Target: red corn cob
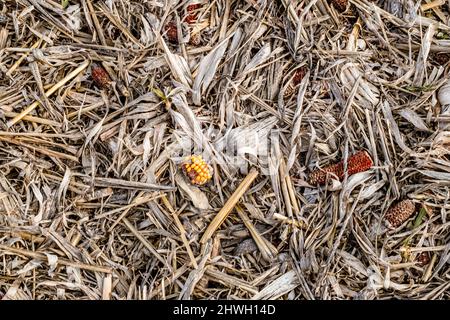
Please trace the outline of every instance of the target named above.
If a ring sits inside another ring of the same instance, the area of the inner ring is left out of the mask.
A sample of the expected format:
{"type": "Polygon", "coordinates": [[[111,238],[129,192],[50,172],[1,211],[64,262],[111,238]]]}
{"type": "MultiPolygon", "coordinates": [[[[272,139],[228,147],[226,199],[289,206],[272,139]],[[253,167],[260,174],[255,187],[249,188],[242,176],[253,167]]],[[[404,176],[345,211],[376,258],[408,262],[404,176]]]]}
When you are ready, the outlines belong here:
{"type": "Polygon", "coordinates": [[[284,98],[293,94],[297,86],[303,79],[307,72],[307,71],[306,67],[301,67],[296,70],[292,79],[289,83],[284,93],[284,98]]]}
{"type": "MultiPolygon", "coordinates": [[[[340,180],[344,179],[345,174],[344,169],[344,163],[342,160],[341,162],[326,167],[322,169],[318,169],[313,171],[309,176],[309,184],[313,185],[320,184],[325,184],[327,179],[327,174],[330,173],[336,176],[340,180]]],[[[368,170],[373,166],[373,162],[369,154],[365,151],[360,151],[349,157],[347,163],[347,171],[349,176],[354,174],[368,170]]]]}
{"type": "Polygon", "coordinates": [[[175,22],[171,21],[166,24],[165,29],[167,37],[168,41],[175,44],[178,43],[178,36],[177,25],[175,22]]]}
{"type": "Polygon", "coordinates": [[[186,10],[188,14],[185,19],[185,20],[188,24],[192,24],[196,22],[197,18],[197,14],[194,12],[201,7],[201,4],[191,4],[187,6],[186,10]]]}
{"type": "Polygon", "coordinates": [[[105,89],[109,87],[111,83],[111,80],[108,73],[107,72],[104,68],[98,65],[93,65],[91,74],[94,81],[97,86],[102,89],[105,89]]]}
{"type": "Polygon", "coordinates": [[[389,208],[386,214],[386,219],[392,227],[396,228],[401,225],[407,220],[408,220],[415,211],[415,205],[413,201],[409,200],[403,200],[389,208]]]}
{"type": "MultiPolygon", "coordinates": [[[[188,5],[186,9],[187,13],[185,20],[188,24],[195,24],[197,21],[198,16],[196,12],[196,10],[197,10],[202,7],[202,5],[198,3],[194,3],[196,4],[192,4],[188,5]]],[[[191,32],[189,43],[190,44],[195,46],[199,45],[201,41],[200,34],[197,33],[195,34],[191,32]]]]}
{"type": "Polygon", "coordinates": [[[292,80],[293,85],[295,86],[299,84],[303,79],[307,72],[307,71],[306,67],[302,67],[298,69],[297,69],[292,80]]]}

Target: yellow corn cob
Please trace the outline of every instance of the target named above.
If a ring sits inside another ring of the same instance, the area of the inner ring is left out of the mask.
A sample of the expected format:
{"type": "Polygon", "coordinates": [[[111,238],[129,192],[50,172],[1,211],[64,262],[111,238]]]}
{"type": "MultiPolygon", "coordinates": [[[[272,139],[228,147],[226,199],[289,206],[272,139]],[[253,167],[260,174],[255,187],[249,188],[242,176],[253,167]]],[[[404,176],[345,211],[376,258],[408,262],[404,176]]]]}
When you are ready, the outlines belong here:
{"type": "Polygon", "coordinates": [[[190,180],[192,184],[202,185],[209,181],[212,177],[208,164],[204,161],[200,155],[193,155],[188,158],[187,162],[182,165],[183,169],[187,176],[190,180]]]}

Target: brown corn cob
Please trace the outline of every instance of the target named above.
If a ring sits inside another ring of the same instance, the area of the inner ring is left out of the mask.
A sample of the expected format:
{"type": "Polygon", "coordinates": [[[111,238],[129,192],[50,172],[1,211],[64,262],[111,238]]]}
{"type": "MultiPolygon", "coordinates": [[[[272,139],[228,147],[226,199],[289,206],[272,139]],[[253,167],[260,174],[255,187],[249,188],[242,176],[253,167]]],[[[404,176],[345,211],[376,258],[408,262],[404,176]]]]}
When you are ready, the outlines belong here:
{"type": "Polygon", "coordinates": [[[176,44],[178,43],[178,36],[177,25],[175,22],[171,21],[166,24],[165,29],[167,38],[171,43],[176,44]]]}
{"type": "Polygon", "coordinates": [[[430,256],[428,252],[421,252],[416,258],[417,263],[418,261],[419,266],[423,266],[422,267],[426,265],[431,261],[430,256]]]}
{"type": "Polygon", "coordinates": [[[209,181],[212,177],[210,170],[207,164],[200,155],[193,155],[189,157],[187,162],[182,165],[185,173],[190,180],[192,184],[202,185],[209,181]]]}
{"type": "Polygon", "coordinates": [[[408,199],[409,200],[404,200],[394,205],[389,208],[386,214],[386,219],[392,227],[396,228],[401,225],[407,220],[408,220],[415,211],[415,206],[414,202],[408,199]]]}
{"type": "Polygon", "coordinates": [[[450,58],[450,55],[447,53],[437,53],[436,55],[435,53],[435,58],[436,62],[440,65],[444,65],[449,62],[450,58]]]}
{"type": "MultiPolygon", "coordinates": [[[[342,161],[338,163],[328,166],[322,169],[317,169],[310,173],[309,178],[309,184],[313,185],[320,184],[325,184],[329,173],[334,174],[339,180],[343,179],[345,175],[344,168],[344,162],[342,161]]],[[[373,164],[372,160],[369,154],[365,151],[359,151],[353,155],[348,158],[347,165],[347,171],[349,176],[357,173],[369,170],[373,164]]]]}
{"type": "Polygon", "coordinates": [[[336,9],[341,12],[344,12],[346,10],[348,2],[348,0],[331,0],[331,2],[336,9]]]}
{"type": "Polygon", "coordinates": [[[111,83],[111,79],[108,74],[106,70],[102,67],[98,65],[93,65],[91,74],[94,81],[97,86],[102,89],[105,89],[109,87],[111,83]]]}
{"type": "Polygon", "coordinates": [[[201,40],[200,36],[197,32],[197,34],[191,34],[190,37],[189,44],[196,46],[198,46],[200,44],[201,40]]]}
{"type": "Polygon", "coordinates": [[[284,97],[286,97],[290,96],[294,93],[296,88],[300,83],[303,79],[307,72],[307,71],[306,67],[300,67],[300,68],[296,70],[292,79],[289,83],[284,93],[284,97]]]}

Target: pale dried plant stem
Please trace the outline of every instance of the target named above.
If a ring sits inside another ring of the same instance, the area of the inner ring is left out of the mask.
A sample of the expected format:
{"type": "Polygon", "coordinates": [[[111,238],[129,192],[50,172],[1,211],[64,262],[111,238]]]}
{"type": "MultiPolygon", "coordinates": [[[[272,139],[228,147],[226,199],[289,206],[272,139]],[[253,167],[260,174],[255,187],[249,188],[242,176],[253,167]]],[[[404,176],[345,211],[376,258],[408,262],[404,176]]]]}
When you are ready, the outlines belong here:
{"type": "Polygon", "coordinates": [[[131,223],[125,216],[122,220],[127,228],[128,228],[149,251],[162,263],[163,263],[171,272],[172,268],[168,262],[162,258],[162,257],[153,246],[153,245],[144,238],[140,233],[131,223]]]}
{"type": "Polygon", "coordinates": [[[42,42],[42,39],[40,39],[36,41],[30,49],[30,50],[24,53],[13,65],[8,71],[6,74],[7,77],[11,76],[14,71],[19,67],[22,62],[29,54],[32,50],[37,48],[42,42]]]}
{"type": "MultiPolygon", "coordinates": [[[[60,127],[62,126],[61,123],[47,119],[28,115],[29,116],[25,116],[21,119],[23,120],[35,123],[51,126],[56,127],[60,127]]],[[[9,118],[13,118],[19,115],[18,113],[14,112],[5,112],[4,115],[9,118]]]]}
{"type": "Polygon", "coordinates": [[[164,204],[170,212],[180,232],[180,236],[187,251],[192,264],[196,270],[197,268],[198,270],[198,265],[196,261],[195,257],[189,244],[189,242],[186,237],[186,231],[178,217],[174,209],[170,203],[165,195],[163,195],[162,200],[164,204]]]}
{"type": "Polygon", "coordinates": [[[89,12],[90,14],[99,38],[103,46],[107,46],[106,40],[103,33],[103,30],[98,19],[93,6],[91,0],[86,0],[87,5],[89,9],[89,12]]]}
{"type": "Polygon", "coordinates": [[[108,274],[103,280],[102,296],[102,300],[110,300],[112,291],[112,274],[108,274]]]}
{"type": "Polygon", "coordinates": [[[295,194],[295,189],[291,178],[289,174],[287,174],[285,178],[286,180],[288,190],[290,197],[290,198],[294,213],[298,215],[300,214],[300,208],[298,204],[298,200],[295,194]]]}
{"type": "MultiPolygon", "coordinates": [[[[163,194],[154,194],[152,195],[140,198],[136,198],[133,202],[128,205],[117,208],[103,213],[93,218],[95,220],[103,218],[122,211],[126,211],[126,212],[132,208],[157,199],[163,196],[163,194]]],[[[122,218],[123,212],[121,215],[116,221],[113,225],[108,231],[111,232],[114,226],[118,223],[119,223],[122,218]]]]}
{"type": "Polygon", "coordinates": [[[429,281],[432,275],[434,266],[437,260],[437,255],[435,252],[435,255],[434,253],[430,262],[427,267],[426,271],[424,273],[422,278],[422,282],[425,283],[429,281]]]}
{"type": "Polygon", "coordinates": [[[33,243],[40,244],[45,241],[45,238],[32,234],[29,233],[25,231],[19,231],[17,232],[11,232],[12,236],[22,238],[28,241],[32,241],[33,243]]]}
{"type": "Polygon", "coordinates": [[[252,168],[248,175],[244,179],[219,212],[215,217],[206,230],[203,235],[200,241],[203,244],[207,242],[228,216],[242,196],[248,189],[253,181],[255,180],[259,173],[257,169],[252,168]]]}
{"type": "Polygon", "coordinates": [[[238,205],[236,205],[236,210],[239,216],[242,220],[245,226],[246,226],[254,240],[264,259],[269,262],[273,260],[278,254],[278,250],[265,238],[259,233],[255,227],[251,222],[249,218],[243,209],[238,205]]]}
{"type": "Polygon", "coordinates": [[[161,291],[164,292],[164,289],[169,286],[173,285],[175,283],[180,283],[178,280],[188,269],[187,263],[176,270],[172,272],[172,274],[170,278],[165,281],[165,278],[163,278],[160,285],[150,293],[149,298],[150,299],[158,295],[161,291]]]}
{"type": "Polygon", "coordinates": [[[447,246],[445,245],[442,245],[438,246],[423,247],[413,248],[408,248],[408,251],[413,252],[428,252],[437,251],[441,251],[445,250],[447,246]]]}
{"type": "Polygon", "coordinates": [[[292,206],[290,196],[286,179],[285,178],[287,174],[286,173],[286,167],[284,159],[281,159],[279,169],[279,174],[281,186],[282,193],[284,198],[285,208],[287,212],[289,217],[293,217],[292,206]]]}
{"type": "Polygon", "coordinates": [[[237,278],[238,277],[231,276],[214,268],[208,267],[206,270],[206,275],[212,278],[216,281],[224,284],[229,287],[237,287],[242,290],[244,290],[252,294],[256,294],[259,292],[258,291],[257,287],[253,286],[245,280],[237,278]]]}
{"type": "MultiPolygon", "coordinates": [[[[108,267],[99,266],[69,261],[65,259],[58,257],[58,263],[64,265],[82,269],[96,272],[111,273],[112,269],[108,267]]],[[[10,252],[18,255],[22,255],[30,258],[39,260],[44,261],[48,260],[47,256],[44,254],[17,248],[15,248],[0,244],[0,250],[4,252],[10,252]]]]}
{"type": "Polygon", "coordinates": [[[445,4],[446,2],[446,0],[434,0],[436,1],[429,2],[421,5],[421,10],[424,11],[431,9],[433,9],[441,6],[445,4]]]}
{"type": "Polygon", "coordinates": [[[2,137],[0,137],[0,141],[3,141],[22,146],[34,151],[44,154],[48,156],[56,157],[57,158],[70,160],[74,162],[78,162],[78,158],[74,156],[69,155],[65,153],[58,152],[50,149],[44,149],[41,147],[35,146],[37,147],[22,142],[12,138],[2,137]]]}
{"type": "MultiPolygon", "coordinates": [[[[146,202],[134,201],[133,202],[131,206],[127,206],[120,215],[117,219],[108,230],[108,232],[112,232],[117,224],[126,216],[133,206],[136,206],[140,204],[144,203],[146,202]]],[[[122,209],[121,207],[120,209],[122,209]]]]}
{"type": "MultiPolygon", "coordinates": [[[[60,88],[69,81],[75,77],[81,72],[89,65],[89,61],[87,60],[84,62],[77,68],[71,72],[65,77],[57,83],[45,93],[45,97],[49,97],[60,88]]],[[[40,103],[39,101],[36,101],[33,103],[24,110],[19,114],[7,123],[7,126],[10,127],[20,121],[27,115],[37,107],[40,103]]]]}
{"type": "Polygon", "coordinates": [[[295,220],[287,217],[278,213],[274,213],[273,216],[273,218],[280,221],[284,223],[287,223],[299,228],[304,228],[304,224],[300,221],[295,220]]]}
{"type": "Polygon", "coordinates": [[[81,106],[79,110],[75,111],[72,112],[67,115],[67,118],[72,118],[76,116],[80,116],[91,111],[101,107],[105,104],[104,100],[99,102],[85,108],[81,108],[81,106]]]}

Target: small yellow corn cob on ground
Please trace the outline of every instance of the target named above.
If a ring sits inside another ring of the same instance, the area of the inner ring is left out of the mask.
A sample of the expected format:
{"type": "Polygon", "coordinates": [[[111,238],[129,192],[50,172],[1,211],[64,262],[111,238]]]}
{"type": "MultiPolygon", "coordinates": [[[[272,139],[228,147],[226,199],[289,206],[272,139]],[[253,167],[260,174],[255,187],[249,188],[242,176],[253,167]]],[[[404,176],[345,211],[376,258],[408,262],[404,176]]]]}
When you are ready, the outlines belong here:
{"type": "Polygon", "coordinates": [[[204,161],[200,155],[193,155],[188,158],[187,162],[182,165],[183,169],[187,176],[190,180],[192,184],[202,185],[209,181],[212,177],[208,164],[204,161]]]}

